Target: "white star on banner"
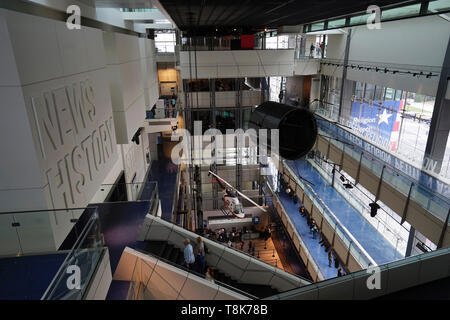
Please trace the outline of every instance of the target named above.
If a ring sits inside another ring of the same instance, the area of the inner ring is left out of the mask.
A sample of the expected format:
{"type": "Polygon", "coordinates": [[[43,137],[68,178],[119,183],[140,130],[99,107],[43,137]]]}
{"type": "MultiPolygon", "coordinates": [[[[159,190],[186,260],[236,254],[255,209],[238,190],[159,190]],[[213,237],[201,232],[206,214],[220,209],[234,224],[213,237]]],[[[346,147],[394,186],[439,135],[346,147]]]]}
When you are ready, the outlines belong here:
{"type": "Polygon", "coordinates": [[[389,118],[393,115],[391,114],[387,114],[386,108],[385,110],[384,108],[382,115],[380,115],[379,121],[379,125],[384,122],[385,123],[388,125],[389,125],[389,118]]]}

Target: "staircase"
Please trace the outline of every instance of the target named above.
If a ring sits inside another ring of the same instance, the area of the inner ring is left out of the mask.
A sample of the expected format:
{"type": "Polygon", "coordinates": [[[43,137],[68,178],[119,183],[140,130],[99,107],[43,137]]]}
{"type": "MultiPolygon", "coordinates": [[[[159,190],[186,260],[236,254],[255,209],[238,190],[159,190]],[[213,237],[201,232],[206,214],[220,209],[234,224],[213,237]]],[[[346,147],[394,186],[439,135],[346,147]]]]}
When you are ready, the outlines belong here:
{"type": "MultiPolygon", "coordinates": [[[[214,278],[217,284],[221,285],[221,283],[248,293],[259,298],[263,298],[275,295],[279,293],[278,290],[266,285],[258,285],[241,283],[227,275],[225,273],[214,268],[214,278]]],[[[143,250],[144,252],[152,254],[161,258],[172,264],[180,265],[178,266],[181,267],[184,260],[184,256],[183,251],[164,241],[146,241],[146,245],[143,250]]],[[[190,270],[188,271],[203,277],[204,276],[194,271],[190,270]]]]}

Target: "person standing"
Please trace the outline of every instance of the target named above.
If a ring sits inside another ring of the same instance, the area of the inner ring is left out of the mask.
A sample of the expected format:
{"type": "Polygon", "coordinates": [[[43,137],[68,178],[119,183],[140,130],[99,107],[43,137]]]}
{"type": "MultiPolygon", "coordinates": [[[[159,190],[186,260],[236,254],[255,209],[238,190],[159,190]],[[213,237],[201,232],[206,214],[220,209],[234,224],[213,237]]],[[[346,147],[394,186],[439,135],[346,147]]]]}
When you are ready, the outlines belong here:
{"type": "Polygon", "coordinates": [[[310,52],[309,57],[313,57],[314,53],[314,51],[315,47],[313,43],[311,43],[310,50],[310,52]]]}
{"type": "Polygon", "coordinates": [[[170,113],[169,117],[174,117],[175,115],[176,98],[175,94],[173,92],[171,99],[171,104],[170,113]]]}
{"type": "Polygon", "coordinates": [[[337,274],[338,278],[339,277],[343,276],[343,273],[342,268],[339,268],[337,274]]]}
{"type": "Polygon", "coordinates": [[[216,283],[214,281],[214,273],[212,267],[208,267],[206,272],[205,279],[206,279],[212,282],[212,283],[216,283]]]}
{"type": "Polygon", "coordinates": [[[193,265],[195,262],[195,258],[192,245],[191,246],[190,241],[189,239],[185,239],[184,244],[185,248],[184,249],[184,264],[188,269],[192,269],[193,265]]]}
{"type": "Polygon", "coordinates": [[[279,97],[279,102],[282,103],[284,96],[283,90],[280,90],[279,97]]]}
{"type": "Polygon", "coordinates": [[[198,268],[200,273],[204,273],[205,267],[204,253],[205,253],[204,245],[203,241],[201,237],[196,238],[195,255],[196,261],[198,261],[198,268]]]}
{"type": "Polygon", "coordinates": [[[333,256],[331,248],[328,253],[329,268],[330,267],[332,267],[333,256]]]}

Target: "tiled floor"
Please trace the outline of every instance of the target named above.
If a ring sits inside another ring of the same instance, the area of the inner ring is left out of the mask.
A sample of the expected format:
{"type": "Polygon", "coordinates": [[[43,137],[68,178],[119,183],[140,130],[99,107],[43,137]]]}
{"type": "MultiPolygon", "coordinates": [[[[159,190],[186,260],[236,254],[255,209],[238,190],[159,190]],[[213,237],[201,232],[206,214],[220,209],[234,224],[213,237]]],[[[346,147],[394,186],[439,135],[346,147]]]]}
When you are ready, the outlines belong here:
{"type": "MultiPolygon", "coordinates": [[[[255,257],[273,266],[275,266],[283,270],[289,268],[289,266],[284,266],[277,251],[271,238],[266,241],[263,239],[257,239],[251,240],[252,244],[255,248],[255,252],[254,257],[255,257]]],[[[249,249],[249,240],[246,240],[242,251],[248,254],[251,254],[248,249],[249,249]]],[[[240,250],[239,242],[233,243],[233,248],[240,250]]]]}

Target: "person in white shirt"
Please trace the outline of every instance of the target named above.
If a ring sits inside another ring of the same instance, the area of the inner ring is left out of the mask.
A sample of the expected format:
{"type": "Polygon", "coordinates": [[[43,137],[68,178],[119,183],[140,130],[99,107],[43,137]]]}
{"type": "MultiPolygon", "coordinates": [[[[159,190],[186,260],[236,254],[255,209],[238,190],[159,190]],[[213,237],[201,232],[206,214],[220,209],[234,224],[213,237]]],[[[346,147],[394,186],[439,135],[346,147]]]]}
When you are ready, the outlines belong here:
{"type": "Polygon", "coordinates": [[[189,239],[185,239],[184,243],[185,247],[184,252],[184,264],[185,264],[187,268],[191,269],[195,261],[195,257],[193,252],[193,248],[191,244],[189,239]]]}

